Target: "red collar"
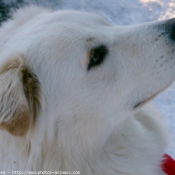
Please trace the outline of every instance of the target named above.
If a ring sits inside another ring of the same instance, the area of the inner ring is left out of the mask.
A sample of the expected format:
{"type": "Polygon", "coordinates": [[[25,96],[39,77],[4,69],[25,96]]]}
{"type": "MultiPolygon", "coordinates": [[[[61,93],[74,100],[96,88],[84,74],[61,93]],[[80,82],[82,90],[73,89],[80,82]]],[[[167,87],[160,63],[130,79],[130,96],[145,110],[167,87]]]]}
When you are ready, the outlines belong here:
{"type": "Polygon", "coordinates": [[[164,157],[165,158],[163,163],[162,166],[162,170],[168,175],[175,175],[175,160],[172,159],[169,155],[165,154],[164,157]]]}

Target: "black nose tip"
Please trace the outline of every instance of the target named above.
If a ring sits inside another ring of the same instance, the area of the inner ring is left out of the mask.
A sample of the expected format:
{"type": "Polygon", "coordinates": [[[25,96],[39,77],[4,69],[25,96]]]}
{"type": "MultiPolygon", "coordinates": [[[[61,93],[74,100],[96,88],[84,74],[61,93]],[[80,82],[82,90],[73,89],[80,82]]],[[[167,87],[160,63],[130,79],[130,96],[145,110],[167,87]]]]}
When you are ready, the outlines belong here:
{"type": "Polygon", "coordinates": [[[166,23],[165,28],[166,31],[169,35],[170,39],[175,41],[175,18],[171,18],[173,19],[169,19],[166,23]]]}

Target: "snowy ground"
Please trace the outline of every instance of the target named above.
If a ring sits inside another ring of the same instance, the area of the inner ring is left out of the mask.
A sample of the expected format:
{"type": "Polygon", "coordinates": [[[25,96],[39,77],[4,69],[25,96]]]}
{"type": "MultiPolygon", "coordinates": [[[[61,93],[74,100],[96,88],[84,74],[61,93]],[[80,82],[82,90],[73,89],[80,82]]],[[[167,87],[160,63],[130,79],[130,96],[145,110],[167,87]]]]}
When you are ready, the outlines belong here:
{"type": "MultiPolygon", "coordinates": [[[[9,17],[9,16],[14,9],[15,8],[22,5],[26,3],[31,3],[40,4],[44,6],[50,7],[54,9],[75,9],[83,11],[89,11],[102,14],[110,21],[119,25],[129,25],[141,23],[154,20],[162,20],[170,18],[175,17],[175,0],[0,0],[0,22],[9,17]]],[[[157,97],[154,101],[158,106],[165,116],[165,121],[167,124],[169,129],[172,136],[172,142],[167,150],[167,151],[175,160],[175,82],[172,86],[163,93],[157,97]]]]}

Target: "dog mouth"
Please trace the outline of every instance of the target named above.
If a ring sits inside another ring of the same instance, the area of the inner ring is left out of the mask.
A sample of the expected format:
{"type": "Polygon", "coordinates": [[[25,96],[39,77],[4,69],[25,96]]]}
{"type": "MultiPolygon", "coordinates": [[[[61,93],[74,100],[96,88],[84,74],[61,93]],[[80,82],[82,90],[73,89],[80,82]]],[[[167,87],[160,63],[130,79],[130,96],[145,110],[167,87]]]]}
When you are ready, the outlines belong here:
{"type": "Polygon", "coordinates": [[[145,100],[139,101],[137,104],[136,102],[136,106],[135,104],[133,108],[134,110],[139,108],[146,104],[146,103],[150,101],[163,91],[169,87],[174,81],[175,80],[172,81],[166,86],[162,89],[157,92],[152,94],[147,98],[143,99],[145,100]]]}
{"type": "Polygon", "coordinates": [[[134,109],[140,108],[141,107],[152,99],[154,97],[150,97],[146,99],[137,103],[134,107],[134,109]]]}
{"type": "Polygon", "coordinates": [[[134,109],[137,109],[141,107],[150,101],[158,95],[158,94],[162,91],[158,92],[141,101],[140,101],[137,103],[136,104],[134,107],[134,109]]]}
{"type": "Polygon", "coordinates": [[[134,109],[135,109],[143,105],[144,101],[140,101],[142,102],[138,102],[134,107],[134,109]]]}

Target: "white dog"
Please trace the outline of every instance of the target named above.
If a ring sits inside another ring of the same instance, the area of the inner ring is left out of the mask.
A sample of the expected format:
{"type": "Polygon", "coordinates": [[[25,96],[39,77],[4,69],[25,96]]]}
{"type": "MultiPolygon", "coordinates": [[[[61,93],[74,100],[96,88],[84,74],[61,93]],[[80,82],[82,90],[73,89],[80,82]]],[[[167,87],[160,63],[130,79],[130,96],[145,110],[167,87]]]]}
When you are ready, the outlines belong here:
{"type": "MultiPolygon", "coordinates": [[[[146,103],[172,83],[175,77],[175,20],[173,19],[167,21],[147,23],[140,26],[120,27],[109,24],[103,17],[95,14],[72,11],[62,11],[54,12],[40,7],[30,6],[17,11],[13,18],[2,25],[0,32],[0,146],[0,170],[13,175],[15,171],[48,171],[66,171],[73,174],[80,172],[81,175],[162,175],[161,165],[168,140],[168,135],[161,116],[154,106],[146,103]]],[[[49,172],[41,172],[45,175],[49,172]]]]}

